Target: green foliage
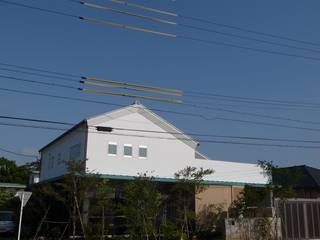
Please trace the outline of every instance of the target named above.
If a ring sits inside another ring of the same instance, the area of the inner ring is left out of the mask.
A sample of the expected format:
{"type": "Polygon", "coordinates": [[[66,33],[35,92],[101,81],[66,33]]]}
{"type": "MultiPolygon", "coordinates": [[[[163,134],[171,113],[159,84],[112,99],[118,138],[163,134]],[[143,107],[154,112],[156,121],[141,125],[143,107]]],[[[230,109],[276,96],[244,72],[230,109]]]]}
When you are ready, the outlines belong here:
{"type": "Polygon", "coordinates": [[[141,174],[133,180],[125,184],[123,191],[125,202],[121,207],[123,214],[127,217],[128,223],[128,228],[132,239],[155,239],[155,240],[160,238],[160,230],[158,221],[164,199],[162,195],[159,191],[157,182],[155,182],[153,177],[150,177],[145,174],[141,174]]]}
{"type": "Polygon", "coordinates": [[[1,188],[0,189],[0,211],[1,209],[6,210],[8,210],[5,208],[8,208],[10,204],[10,199],[11,201],[14,196],[14,193],[12,192],[7,191],[1,188]]]}
{"type": "Polygon", "coordinates": [[[0,160],[0,182],[17,183],[26,184],[27,182],[28,177],[29,173],[29,170],[26,165],[22,166],[17,166],[15,162],[16,161],[9,160],[5,158],[1,157],[0,160]]]}
{"type": "MultiPolygon", "coordinates": [[[[72,235],[73,227],[76,235],[86,235],[87,240],[92,234],[101,236],[101,225],[98,233],[96,230],[98,226],[92,226],[85,228],[82,220],[82,203],[88,198],[95,199],[95,203],[97,203],[92,209],[92,214],[99,212],[102,206],[106,206],[108,201],[107,196],[108,187],[106,186],[107,182],[99,177],[99,175],[93,173],[87,174],[85,170],[85,161],[71,161],[67,163],[67,175],[55,182],[44,183],[34,186],[32,190],[33,194],[25,209],[25,214],[24,218],[26,223],[30,223],[31,233],[34,234],[38,231],[38,235],[49,236],[63,232],[66,224],[51,225],[45,222],[47,220],[61,222],[70,222],[69,227],[65,235],[72,235]],[[53,233],[48,231],[52,228],[53,233]]],[[[59,239],[59,237],[54,239],[59,239]]]]}
{"type": "Polygon", "coordinates": [[[302,173],[297,170],[294,170],[282,169],[277,166],[273,165],[273,161],[258,161],[258,165],[263,169],[265,173],[269,178],[269,183],[266,188],[270,191],[272,191],[275,197],[283,199],[287,198],[291,198],[295,197],[296,194],[294,188],[294,184],[298,182],[302,177],[302,173]]]}
{"type": "Polygon", "coordinates": [[[223,206],[221,205],[209,204],[211,205],[205,205],[198,213],[196,217],[196,227],[197,239],[212,239],[218,237],[222,237],[224,234],[225,229],[224,226],[224,222],[225,216],[223,208],[223,206]]]}
{"type": "Polygon", "coordinates": [[[174,188],[175,202],[176,220],[178,227],[179,225],[180,237],[183,239],[191,239],[192,235],[195,231],[194,227],[193,227],[196,220],[194,205],[195,196],[205,190],[206,186],[202,183],[205,176],[213,174],[214,170],[201,168],[198,170],[197,168],[189,166],[175,173],[176,184],[174,188]]]}

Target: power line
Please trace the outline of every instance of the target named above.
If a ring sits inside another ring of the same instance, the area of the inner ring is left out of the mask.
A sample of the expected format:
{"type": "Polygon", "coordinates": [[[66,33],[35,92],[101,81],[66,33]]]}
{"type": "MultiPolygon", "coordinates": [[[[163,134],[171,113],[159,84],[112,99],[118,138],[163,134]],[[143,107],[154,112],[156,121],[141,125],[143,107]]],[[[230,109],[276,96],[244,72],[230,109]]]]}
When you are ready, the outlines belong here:
{"type": "Polygon", "coordinates": [[[34,6],[24,4],[11,1],[1,0],[0,1],[1,2],[7,4],[26,8],[40,11],[44,12],[58,15],[62,16],[75,18],[79,18],[80,17],[72,14],[71,14],[59,11],[49,9],[45,8],[42,8],[34,6]]]}
{"type": "MultiPolygon", "coordinates": [[[[71,77],[77,78],[81,78],[82,76],[72,74],[68,73],[56,72],[57,71],[46,70],[38,68],[28,67],[20,65],[12,64],[1,62],[0,65],[9,67],[18,68],[22,69],[35,71],[40,72],[47,73],[55,75],[71,77]]],[[[0,0],[1,3],[2,0],[0,0]]]]}
{"type": "Polygon", "coordinates": [[[220,31],[213,29],[205,28],[182,23],[178,23],[177,25],[184,28],[197,30],[200,31],[212,33],[230,37],[246,40],[262,43],[271,45],[289,48],[299,50],[307,51],[315,53],[320,52],[320,50],[308,48],[297,46],[287,44],[260,39],[240,35],[226,32],[220,31]]]}
{"type": "MultiPolygon", "coordinates": [[[[204,143],[224,144],[241,145],[253,146],[274,147],[295,148],[316,149],[320,148],[320,146],[300,145],[277,144],[270,144],[253,142],[249,142],[227,141],[213,140],[201,139],[197,139],[195,140],[204,143]]],[[[90,133],[107,134],[111,135],[120,136],[146,138],[156,139],[169,140],[177,140],[190,141],[194,141],[193,139],[177,137],[174,138],[164,137],[146,135],[136,134],[125,134],[109,132],[97,132],[89,131],[90,133]]],[[[38,126],[22,124],[18,124],[2,123],[0,121],[0,125],[7,126],[21,127],[28,128],[46,129],[49,130],[60,130],[58,131],[65,130],[65,129],[50,127],[42,126],[38,126]]],[[[81,131],[83,132],[85,130],[74,130],[77,131],[81,131]]]]}
{"type": "MultiPolygon", "coordinates": [[[[248,103],[261,104],[289,107],[310,107],[308,108],[316,107],[320,107],[320,103],[308,102],[293,101],[274,99],[257,98],[226,95],[213,93],[193,91],[188,90],[184,90],[180,93],[185,92],[184,96],[188,97],[201,98],[205,98],[219,100],[235,102],[241,102],[248,103]]],[[[31,75],[47,77],[62,80],[70,81],[79,83],[79,80],[69,78],[65,78],[62,76],[73,77],[79,79],[99,80],[117,84],[132,86],[143,87],[150,87],[148,86],[140,85],[124,82],[114,81],[97,78],[90,77],[86,77],[83,75],[78,75],[47,70],[44,69],[34,68],[18,65],[11,64],[0,62],[0,66],[5,66],[24,69],[31,71],[35,71],[48,73],[60,76],[54,76],[46,74],[40,74],[36,73],[17,70],[16,69],[0,68],[0,70],[9,71],[19,73],[23,73],[31,75]]],[[[152,88],[155,89],[160,89],[158,90],[166,89],[167,92],[167,88],[152,88]]]]}
{"type": "Polygon", "coordinates": [[[24,154],[16,152],[0,147],[0,151],[12,154],[18,156],[33,158],[37,158],[39,156],[33,155],[24,154]]]}
{"type": "Polygon", "coordinates": [[[299,43],[316,46],[320,46],[320,43],[313,42],[294,38],[275,34],[258,31],[246,28],[228,24],[221,23],[197,17],[190,16],[161,10],[148,7],[144,5],[131,3],[127,1],[121,0],[109,0],[109,1],[127,6],[132,7],[139,8],[147,11],[160,13],[168,15],[175,17],[179,17],[183,19],[193,20],[194,21],[217,26],[227,28],[244,32],[249,33],[265,36],[273,38],[299,43]]]}
{"type": "Polygon", "coordinates": [[[286,101],[267,99],[254,98],[246,97],[241,97],[226,95],[205,93],[205,91],[202,96],[198,91],[198,94],[200,95],[188,94],[188,92],[194,92],[192,91],[184,91],[186,92],[185,97],[196,98],[211,99],[221,101],[233,102],[240,103],[238,102],[244,103],[248,103],[262,105],[267,105],[285,107],[290,107],[307,108],[311,108],[315,109],[320,107],[319,103],[304,102],[286,101]]]}
{"type": "Polygon", "coordinates": [[[163,19],[155,18],[139,14],[137,14],[120,10],[108,7],[104,5],[96,4],[91,3],[82,1],[74,1],[80,4],[85,6],[102,10],[120,14],[138,18],[145,20],[147,20],[160,23],[164,23],[173,25],[177,25],[180,27],[190,29],[207,32],[221,35],[235,38],[253,41],[261,43],[273,45],[283,47],[299,50],[301,50],[313,52],[320,52],[320,50],[307,48],[303,47],[297,46],[266,40],[254,38],[226,32],[220,31],[213,29],[205,28],[182,23],[180,22],[174,22],[163,19]]]}
{"type": "Polygon", "coordinates": [[[242,115],[256,117],[269,119],[276,120],[288,121],[293,122],[310,124],[319,125],[320,122],[303,120],[283,117],[273,116],[262,114],[246,112],[220,108],[211,107],[207,106],[203,106],[191,103],[184,103],[177,99],[167,99],[147,96],[135,95],[124,93],[119,93],[108,91],[99,91],[94,89],[78,88],[73,86],[44,82],[33,80],[18,78],[2,75],[0,77],[1,77],[13,80],[27,82],[29,83],[45,85],[65,88],[100,94],[109,94],[122,97],[136,98],[145,99],[153,101],[157,101],[169,103],[176,103],[184,106],[189,107],[200,109],[204,109],[209,110],[229,113],[242,115]]]}
{"type": "MultiPolygon", "coordinates": [[[[263,105],[272,105],[284,107],[290,107],[286,109],[298,108],[310,108],[307,110],[317,109],[315,108],[320,108],[316,103],[300,103],[303,104],[314,104],[311,106],[305,105],[301,105],[297,103],[293,105],[291,104],[283,104],[264,102],[258,102],[263,99],[259,99],[259,101],[243,100],[240,99],[252,99],[250,98],[239,97],[220,95],[216,94],[202,93],[204,95],[194,95],[192,91],[185,91],[187,92],[191,92],[191,94],[184,94],[184,96],[194,98],[206,98],[223,101],[234,102],[238,102],[251,103],[263,105]],[[232,99],[225,99],[226,97],[232,99]]],[[[78,80],[69,78],[65,78],[61,76],[54,76],[46,74],[34,73],[12,69],[4,68],[0,68],[0,70],[31,75],[44,77],[72,82],[81,83],[85,82],[82,80],[78,80]]],[[[140,90],[141,84],[139,88],[140,89],[129,86],[133,84],[130,84],[116,81],[112,81],[106,80],[112,84],[120,84],[125,86],[110,85],[110,87],[115,88],[120,88],[135,91],[150,91],[146,89],[140,90]]],[[[219,103],[219,105],[224,106],[236,107],[255,108],[264,109],[260,106],[232,105],[224,104],[219,103]]],[[[152,92],[163,94],[162,90],[152,90],[152,92]]],[[[2,75],[2,77],[7,78],[18,80],[17,78],[2,75]]],[[[33,80],[26,80],[20,78],[21,81],[36,82],[33,80]]],[[[180,93],[171,93],[174,95],[180,96],[180,93]]],[[[92,78],[82,77],[84,79],[90,79],[92,78]]],[[[212,104],[210,103],[198,103],[201,104],[212,104]]],[[[171,95],[168,91],[164,93],[171,95]]],[[[287,108],[274,108],[277,109],[285,109],[287,108]]],[[[200,94],[198,91],[197,94],[200,94]]],[[[135,86],[136,84],[132,85],[135,86]]],[[[108,87],[107,85],[104,86],[108,87]]]]}
{"type": "MultiPolygon", "coordinates": [[[[286,110],[298,110],[302,109],[307,110],[315,110],[320,109],[320,105],[318,106],[314,103],[307,103],[309,104],[313,104],[312,106],[295,104],[289,104],[262,102],[250,100],[242,100],[243,97],[226,96],[222,95],[223,97],[220,97],[221,95],[215,94],[203,93],[205,95],[184,94],[182,95],[186,97],[211,99],[225,102],[234,102],[238,103],[240,102],[254,104],[259,104],[260,106],[238,105],[215,103],[221,106],[247,108],[265,109],[286,110]],[[279,106],[278,108],[261,106],[261,105],[266,105],[279,106]],[[218,95],[219,97],[214,97],[218,95]]],[[[142,85],[131,84],[117,81],[104,80],[102,81],[110,82],[110,86],[107,84],[103,84],[104,87],[118,88],[133,91],[139,91],[148,92],[148,91],[161,94],[170,95],[174,95],[181,96],[182,92],[181,93],[167,92],[162,92],[161,88],[156,88],[155,90],[151,89],[150,90],[141,88],[142,85]],[[139,86],[139,88],[133,87],[131,86],[139,86]]],[[[14,69],[2,68],[0,66],[0,70],[17,73],[27,74],[29,75],[45,77],[53,79],[61,80],[70,82],[83,83],[87,81],[73,79],[69,78],[65,78],[61,76],[54,76],[46,74],[34,73],[32,72],[22,71],[14,69]]],[[[195,104],[208,105],[212,105],[212,102],[201,102],[195,104]]],[[[82,79],[92,79],[87,77],[82,77],[82,79]]],[[[30,82],[29,80],[21,79],[23,81],[30,82]]],[[[36,81],[32,80],[30,81],[33,83],[36,81]]],[[[193,93],[195,92],[189,91],[185,91],[193,93]]],[[[8,76],[2,76],[6,78],[8,76]]],[[[9,78],[13,79],[12,77],[9,78]]]]}
{"type": "Polygon", "coordinates": [[[102,10],[110,12],[117,13],[133,17],[139,18],[141,19],[159,23],[174,25],[178,25],[176,24],[178,23],[164,19],[154,17],[144,16],[146,15],[137,14],[120,10],[112,8],[107,6],[96,4],[91,3],[82,1],[79,1],[77,2],[85,6],[102,10]]]}
{"type": "MultiPolygon", "coordinates": [[[[167,113],[184,116],[195,117],[201,118],[204,120],[211,121],[218,120],[238,122],[243,123],[247,123],[257,125],[277,127],[293,129],[305,130],[308,131],[320,131],[320,129],[316,128],[313,128],[296,126],[280,124],[246,120],[231,118],[220,117],[216,117],[208,116],[203,114],[199,114],[191,112],[184,112],[171,110],[167,110],[156,108],[149,108],[150,110],[158,112],[167,113]]],[[[7,92],[24,94],[34,96],[48,97],[57,99],[61,99],[89,103],[101,104],[120,107],[126,107],[126,105],[102,101],[90,100],[79,98],[55,95],[35,92],[5,88],[0,88],[0,91],[3,91],[7,92]]]]}
{"type": "Polygon", "coordinates": [[[320,58],[304,55],[295,54],[284,52],[278,51],[259,48],[250,47],[236,44],[227,43],[223,42],[192,37],[188,36],[178,35],[172,33],[162,32],[142,27],[135,26],[114,22],[114,21],[98,19],[74,15],[48,9],[36,7],[28,5],[13,2],[4,0],[0,0],[0,2],[16,6],[23,7],[35,10],[43,11],[49,13],[61,15],[68,17],[76,18],[87,22],[110,26],[112,27],[130,30],[141,32],[148,33],[165,37],[174,38],[178,38],[190,41],[196,42],[213,45],[217,45],[221,46],[234,48],[256,52],[265,53],[275,55],[290,57],[296,58],[316,61],[320,61],[320,58]]]}
{"type": "Polygon", "coordinates": [[[305,59],[309,60],[320,61],[320,58],[316,57],[309,56],[303,55],[294,54],[283,52],[271,50],[264,49],[260,48],[250,47],[234,44],[217,41],[198,38],[180,35],[178,35],[175,37],[182,39],[196,42],[213,45],[217,45],[221,46],[234,48],[252,51],[255,52],[267,53],[268,54],[284,56],[298,58],[305,59]]]}
{"type": "Polygon", "coordinates": [[[56,87],[60,87],[69,89],[73,89],[78,90],[78,88],[73,86],[61,84],[54,83],[50,82],[46,82],[34,80],[27,79],[14,77],[4,75],[0,75],[0,78],[4,78],[16,81],[18,81],[30,83],[43,85],[56,87]]]}
{"type": "Polygon", "coordinates": [[[289,37],[279,35],[268,33],[257,31],[245,28],[227,24],[220,23],[209,20],[204,19],[190,16],[184,15],[179,15],[179,17],[186,19],[187,19],[200,22],[214,25],[231,29],[242,31],[244,32],[257,34],[259,35],[266,36],[279,39],[290,41],[298,43],[306,44],[316,46],[320,46],[320,43],[317,43],[309,41],[301,40],[289,37]]]}
{"type": "Polygon", "coordinates": [[[191,103],[181,103],[181,105],[195,108],[199,108],[209,110],[224,112],[236,114],[249,116],[263,118],[271,119],[276,120],[280,120],[293,122],[310,124],[319,125],[320,123],[320,122],[303,120],[296,119],[283,117],[273,116],[262,114],[247,112],[232,110],[228,109],[211,107],[207,106],[203,106],[191,103]]]}
{"type": "Polygon", "coordinates": [[[121,5],[129,6],[137,8],[148,11],[156,13],[158,13],[166,15],[175,17],[178,16],[176,13],[167,11],[154,8],[149,7],[139,4],[131,3],[127,1],[119,0],[108,0],[115,3],[123,4],[121,5]]]}
{"type": "MultiPolygon", "coordinates": [[[[152,96],[134,95],[126,93],[107,91],[99,91],[94,89],[80,88],[73,86],[48,82],[26,79],[22,78],[18,78],[4,75],[0,75],[0,78],[4,78],[9,79],[15,81],[20,81],[35,84],[45,85],[47,86],[60,87],[85,92],[100,94],[107,94],[117,96],[132,98],[139,99],[144,99],[152,101],[156,101],[170,103],[178,104],[182,103],[182,101],[178,99],[173,99],[154,97],[152,96]]],[[[79,81],[80,84],[83,81],[79,81]]]]}
{"type": "MultiPolygon", "coordinates": [[[[5,68],[1,67],[0,70],[5,71],[17,73],[20,73],[30,75],[44,77],[49,78],[62,80],[70,82],[75,82],[79,83],[79,80],[74,79],[70,78],[68,78],[61,76],[57,76],[46,74],[37,73],[24,71],[13,69],[5,68]]],[[[3,64],[1,63],[0,63],[1,66],[3,64]]],[[[79,79],[81,78],[79,75],[79,79]]],[[[28,70],[30,70],[29,68],[28,70]]],[[[35,71],[34,69],[33,71],[35,71]]],[[[39,71],[38,69],[37,71],[39,71]]]]}
{"type": "MultiPolygon", "coordinates": [[[[279,138],[264,138],[258,137],[242,136],[220,135],[212,134],[190,133],[188,132],[184,133],[165,131],[160,131],[141,129],[119,128],[121,127],[111,127],[111,129],[123,131],[135,132],[152,133],[164,134],[179,135],[185,135],[201,137],[227,138],[237,139],[254,140],[272,141],[293,142],[314,143],[320,143],[320,141],[306,140],[289,139],[279,138]]],[[[2,115],[0,115],[0,119],[4,119],[15,120],[31,122],[44,123],[56,124],[61,125],[73,126],[76,124],[75,123],[56,121],[47,120],[21,117],[2,115]]],[[[66,130],[68,129],[58,128],[53,128],[51,129],[58,130],[66,130]]],[[[92,127],[94,128],[97,126],[93,126],[89,125],[88,127],[92,127]]]]}

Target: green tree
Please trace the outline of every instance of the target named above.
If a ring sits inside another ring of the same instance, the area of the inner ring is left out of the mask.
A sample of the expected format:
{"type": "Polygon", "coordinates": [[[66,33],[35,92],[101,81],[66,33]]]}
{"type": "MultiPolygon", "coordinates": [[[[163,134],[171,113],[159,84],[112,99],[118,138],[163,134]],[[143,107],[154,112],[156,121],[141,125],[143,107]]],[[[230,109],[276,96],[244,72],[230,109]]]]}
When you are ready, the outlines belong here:
{"type": "Polygon", "coordinates": [[[17,166],[15,161],[7,159],[1,156],[0,161],[0,182],[17,183],[23,184],[27,184],[28,178],[31,170],[39,170],[39,160],[25,164],[26,165],[17,166]]]}
{"type": "Polygon", "coordinates": [[[147,176],[147,174],[141,174],[133,180],[125,184],[123,189],[123,193],[125,201],[121,208],[122,211],[127,218],[128,224],[128,229],[130,233],[131,239],[151,239],[155,240],[160,239],[161,223],[159,223],[159,217],[162,211],[161,211],[164,199],[163,196],[158,189],[158,184],[153,177],[147,176]]]}
{"type": "Polygon", "coordinates": [[[194,206],[195,197],[200,193],[204,191],[206,187],[204,184],[204,177],[205,177],[214,173],[213,169],[207,169],[192,167],[189,166],[175,173],[176,184],[173,189],[175,197],[175,201],[176,221],[180,234],[180,239],[191,239],[195,231],[194,225],[196,220],[196,216],[194,206]]]}
{"type": "Polygon", "coordinates": [[[9,207],[9,203],[12,199],[14,196],[13,192],[6,191],[5,189],[0,188],[0,210],[4,210],[9,207]]]}
{"type": "Polygon", "coordinates": [[[32,234],[37,235],[42,235],[54,238],[50,229],[54,229],[55,236],[65,236],[68,234],[72,236],[81,235],[86,239],[96,239],[103,235],[104,231],[101,230],[102,223],[99,226],[99,231],[93,231],[93,224],[86,224],[85,219],[92,214],[96,214],[97,211],[106,206],[108,199],[106,198],[108,189],[108,184],[105,180],[101,179],[99,174],[93,173],[88,173],[85,167],[85,161],[66,161],[67,169],[67,174],[62,178],[54,182],[42,183],[32,188],[33,194],[26,208],[26,213],[28,220],[31,224],[32,234]],[[98,204],[92,205],[91,210],[89,204],[86,210],[83,207],[85,202],[91,200],[98,204]],[[53,225],[48,225],[48,220],[51,222],[64,222],[64,224],[53,225]],[[33,226],[37,226],[36,230],[33,226]]]}

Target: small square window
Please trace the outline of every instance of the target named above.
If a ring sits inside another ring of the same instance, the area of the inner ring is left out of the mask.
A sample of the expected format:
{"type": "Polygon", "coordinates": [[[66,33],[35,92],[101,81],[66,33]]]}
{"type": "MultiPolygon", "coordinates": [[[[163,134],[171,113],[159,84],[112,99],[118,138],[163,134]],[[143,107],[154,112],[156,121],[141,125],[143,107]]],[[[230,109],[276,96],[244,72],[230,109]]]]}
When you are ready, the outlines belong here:
{"type": "Polygon", "coordinates": [[[125,143],[124,148],[124,156],[128,157],[132,157],[132,145],[128,145],[130,144],[126,145],[125,143]]]}
{"type": "Polygon", "coordinates": [[[147,158],[147,147],[145,146],[139,146],[139,157],[142,158],[147,158]]]}
{"type": "Polygon", "coordinates": [[[117,153],[117,144],[115,143],[109,143],[108,148],[108,154],[111,155],[116,155],[117,153]]]}

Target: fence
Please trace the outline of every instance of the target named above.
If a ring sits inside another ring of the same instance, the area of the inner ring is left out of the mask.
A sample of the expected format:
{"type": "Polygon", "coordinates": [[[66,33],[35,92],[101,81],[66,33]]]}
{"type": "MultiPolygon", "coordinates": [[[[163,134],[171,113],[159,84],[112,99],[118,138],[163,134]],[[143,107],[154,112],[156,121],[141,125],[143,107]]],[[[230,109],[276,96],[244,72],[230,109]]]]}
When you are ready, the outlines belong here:
{"type": "Polygon", "coordinates": [[[276,199],[275,202],[275,206],[277,210],[277,214],[281,219],[281,225],[282,235],[283,239],[287,240],[298,239],[320,239],[320,199],[288,199],[284,200],[276,199]]]}

